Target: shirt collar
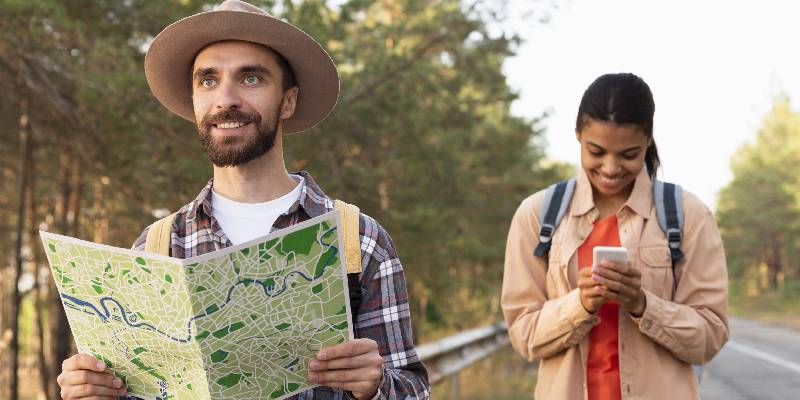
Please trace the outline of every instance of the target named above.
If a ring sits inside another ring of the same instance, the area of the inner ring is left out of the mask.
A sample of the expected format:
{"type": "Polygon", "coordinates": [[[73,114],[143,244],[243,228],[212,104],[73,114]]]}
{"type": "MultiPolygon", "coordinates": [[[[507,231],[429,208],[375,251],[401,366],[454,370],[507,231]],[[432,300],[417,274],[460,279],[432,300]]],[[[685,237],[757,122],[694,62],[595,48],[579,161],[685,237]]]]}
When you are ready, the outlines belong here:
{"type": "MultiPolygon", "coordinates": [[[[303,185],[299,200],[292,205],[284,215],[295,213],[301,206],[311,219],[334,209],[333,201],[321,190],[309,173],[304,171],[289,173],[303,178],[303,185]]],[[[212,216],[212,199],[213,177],[208,182],[193,201],[187,205],[188,220],[193,220],[197,218],[200,211],[207,216],[212,216]]]]}
{"type": "MultiPolygon", "coordinates": [[[[652,193],[652,182],[647,172],[646,168],[642,168],[635,179],[632,191],[623,207],[627,207],[644,218],[650,218],[653,202],[652,193]]],[[[587,175],[583,169],[581,167],[578,172],[574,197],[572,203],[572,209],[571,214],[574,216],[580,216],[585,214],[595,208],[592,187],[587,175]]]]}

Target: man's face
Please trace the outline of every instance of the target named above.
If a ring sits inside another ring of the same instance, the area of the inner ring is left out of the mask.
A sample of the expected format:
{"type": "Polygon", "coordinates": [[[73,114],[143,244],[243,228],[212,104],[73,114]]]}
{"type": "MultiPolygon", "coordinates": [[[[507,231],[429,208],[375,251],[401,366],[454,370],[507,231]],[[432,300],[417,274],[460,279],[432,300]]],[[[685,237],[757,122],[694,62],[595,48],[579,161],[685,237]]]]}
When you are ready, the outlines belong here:
{"type": "Polygon", "coordinates": [[[261,45],[238,41],[227,41],[212,44],[200,51],[196,57],[192,71],[193,103],[199,136],[209,158],[214,165],[222,167],[239,165],[255,159],[271,150],[275,142],[281,120],[291,117],[294,111],[297,89],[293,88],[284,92],[282,85],[282,74],[273,51],[261,45]]]}

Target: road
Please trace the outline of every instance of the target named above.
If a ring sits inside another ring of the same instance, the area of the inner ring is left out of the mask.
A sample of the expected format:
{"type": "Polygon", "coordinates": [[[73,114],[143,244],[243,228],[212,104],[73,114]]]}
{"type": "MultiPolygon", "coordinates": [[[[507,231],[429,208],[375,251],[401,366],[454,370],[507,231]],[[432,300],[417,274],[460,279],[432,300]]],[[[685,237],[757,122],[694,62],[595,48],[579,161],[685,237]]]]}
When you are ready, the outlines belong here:
{"type": "Polygon", "coordinates": [[[730,322],[731,330],[731,338],[724,348],[704,369],[701,387],[701,399],[706,400],[756,400],[787,399],[800,400],[800,328],[793,328],[749,320],[733,318],[730,322]]]}

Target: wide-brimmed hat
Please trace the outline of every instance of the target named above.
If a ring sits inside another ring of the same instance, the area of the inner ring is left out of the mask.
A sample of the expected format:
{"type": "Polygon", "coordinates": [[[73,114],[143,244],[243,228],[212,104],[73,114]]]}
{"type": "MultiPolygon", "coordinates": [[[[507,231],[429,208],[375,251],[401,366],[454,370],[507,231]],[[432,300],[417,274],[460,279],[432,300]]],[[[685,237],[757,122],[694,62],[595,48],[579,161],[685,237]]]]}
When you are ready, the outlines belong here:
{"type": "Polygon", "coordinates": [[[339,76],[334,62],[320,44],[300,29],[276,18],[260,8],[239,0],[226,0],[212,11],[199,13],[173,23],[158,34],[148,49],[145,59],[145,74],[153,95],[170,111],[190,121],[195,121],[192,99],[191,67],[198,52],[212,43],[229,40],[238,40],[262,44],[274,50],[286,59],[293,71],[299,88],[298,100],[294,115],[284,122],[284,133],[289,134],[309,129],[324,120],[334,108],[339,95],[339,76]]]}

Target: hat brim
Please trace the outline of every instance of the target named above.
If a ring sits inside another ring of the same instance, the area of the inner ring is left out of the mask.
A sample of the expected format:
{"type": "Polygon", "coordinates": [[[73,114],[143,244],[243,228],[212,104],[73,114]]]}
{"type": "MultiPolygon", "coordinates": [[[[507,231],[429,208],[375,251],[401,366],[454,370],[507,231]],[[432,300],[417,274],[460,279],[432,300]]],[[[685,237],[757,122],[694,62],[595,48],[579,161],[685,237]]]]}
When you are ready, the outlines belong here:
{"type": "Polygon", "coordinates": [[[339,94],[339,78],[335,64],[325,50],[312,38],[297,27],[268,15],[241,11],[211,11],[194,15],[180,20],[165,28],[153,41],[145,57],[145,74],[153,95],[170,111],[192,122],[196,121],[192,101],[191,68],[197,53],[211,43],[229,40],[238,40],[262,44],[281,54],[293,69],[299,90],[297,105],[293,117],[284,121],[284,134],[290,134],[309,129],[324,120],[334,108],[339,94]]]}

